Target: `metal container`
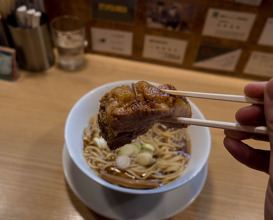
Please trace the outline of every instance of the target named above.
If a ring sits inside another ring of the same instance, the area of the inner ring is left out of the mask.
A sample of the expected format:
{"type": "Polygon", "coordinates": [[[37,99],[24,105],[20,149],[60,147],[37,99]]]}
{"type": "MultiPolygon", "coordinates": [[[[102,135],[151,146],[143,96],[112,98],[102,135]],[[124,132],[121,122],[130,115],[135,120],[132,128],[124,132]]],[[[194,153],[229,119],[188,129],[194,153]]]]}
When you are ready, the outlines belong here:
{"type": "Polygon", "coordinates": [[[16,50],[18,63],[19,67],[22,69],[35,72],[40,72],[46,70],[54,64],[55,58],[53,50],[53,45],[50,34],[48,24],[48,17],[44,14],[42,14],[40,26],[36,28],[22,28],[18,26],[16,19],[14,15],[9,16],[7,20],[9,30],[11,34],[14,46],[16,50]]]}

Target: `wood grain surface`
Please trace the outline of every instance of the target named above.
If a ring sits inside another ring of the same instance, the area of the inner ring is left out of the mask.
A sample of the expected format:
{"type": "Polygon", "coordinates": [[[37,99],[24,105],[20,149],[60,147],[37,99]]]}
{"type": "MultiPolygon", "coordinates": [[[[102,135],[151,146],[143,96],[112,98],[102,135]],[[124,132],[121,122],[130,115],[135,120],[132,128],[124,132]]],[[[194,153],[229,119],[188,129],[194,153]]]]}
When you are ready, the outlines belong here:
{"type": "MultiPolygon", "coordinates": [[[[248,80],[217,75],[187,71],[177,68],[167,67],[151,64],[96,55],[86,54],[87,65],[83,70],[76,72],[66,72],[54,66],[43,73],[30,73],[22,71],[19,79],[14,82],[0,81],[0,177],[0,219],[16,219],[29,220],[44,219],[48,220],[73,219],[105,219],[88,209],[73,193],[67,184],[62,170],[62,153],[64,141],[64,128],[67,115],[76,101],[89,91],[98,86],[113,81],[132,79],[147,80],[162,83],[171,83],[181,90],[234,94],[243,95],[243,86],[252,81],[248,80]]],[[[171,219],[176,220],[184,219],[191,220],[201,219],[206,220],[232,219],[245,220],[252,220],[263,219],[263,207],[265,191],[268,178],[266,174],[253,170],[242,165],[238,162],[227,152],[222,143],[224,136],[223,131],[219,129],[210,129],[212,137],[212,146],[208,164],[208,175],[204,188],[196,200],[185,210],[171,219]]],[[[201,110],[207,119],[235,122],[234,115],[237,109],[245,105],[236,103],[195,99],[191,99],[201,110]]],[[[264,149],[268,148],[268,144],[264,142],[248,141],[253,146],[264,149]]]]}

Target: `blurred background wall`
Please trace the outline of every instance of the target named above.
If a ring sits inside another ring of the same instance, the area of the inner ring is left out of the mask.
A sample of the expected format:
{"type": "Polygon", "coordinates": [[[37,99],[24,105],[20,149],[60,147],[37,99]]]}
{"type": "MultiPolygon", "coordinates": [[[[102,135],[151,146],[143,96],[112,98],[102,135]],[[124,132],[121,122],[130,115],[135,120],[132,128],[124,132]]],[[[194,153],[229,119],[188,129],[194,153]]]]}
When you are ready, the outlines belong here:
{"type": "Polygon", "coordinates": [[[165,65],[239,77],[264,79],[273,77],[273,0],[187,0],[177,0],[173,1],[165,0],[118,0],[114,1],[108,0],[44,0],[46,12],[51,20],[58,15],[70,14],[78,16],[86,22],[86,36],[89,44],[86,50],[88,52],[165,65]]]}

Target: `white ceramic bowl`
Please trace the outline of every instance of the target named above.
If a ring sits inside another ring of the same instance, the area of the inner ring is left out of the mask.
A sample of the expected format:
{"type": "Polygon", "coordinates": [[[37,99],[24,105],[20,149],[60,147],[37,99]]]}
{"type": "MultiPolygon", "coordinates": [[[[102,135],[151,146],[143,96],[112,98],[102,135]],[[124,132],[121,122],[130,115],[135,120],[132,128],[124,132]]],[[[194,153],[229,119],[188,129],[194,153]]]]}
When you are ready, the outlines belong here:
{"type": "MultiPolygon", "coordinates": [[[[119,81],[106,84],[94,89],[82,97],[73,107],[68,116],[65,126],[65,142],[71,158],[81,171],[93,181],[113,190],[125,193],[134,194],[158,194],[178,188],[188,182],[196,176],[206,164],[210,151],[211,139],[209,129],[204,127],[192,126],[187,127],[190,135],[191,143],[191,157],[187,167],[182,175],[171,183],[165,186],[155,189],[145,189],[143,190],[126,188],[111,184],[97,176],[87,164],[83,155],[83,140],[82,142],[83,131],[92,116],[98,113],[99,107],[99,101],[104,94],[113,88],[122,85],[132,85],[130,84],[137,81],[135,80],[130,80],[126,81],[119,81]]],[[[190,101],[194,118],[204,118],[204,117],[198,108],[190,101]]]]}

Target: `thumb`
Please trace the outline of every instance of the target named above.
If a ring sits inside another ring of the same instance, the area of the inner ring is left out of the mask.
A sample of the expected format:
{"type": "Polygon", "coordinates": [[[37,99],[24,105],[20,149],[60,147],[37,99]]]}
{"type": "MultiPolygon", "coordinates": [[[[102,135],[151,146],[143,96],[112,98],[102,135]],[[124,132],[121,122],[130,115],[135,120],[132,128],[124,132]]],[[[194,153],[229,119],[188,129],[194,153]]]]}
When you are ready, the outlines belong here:
{"type": "Polygon", "coordinates": [[[271,147],[270,154],[270,158],[269,173],[270,177],[268,183],[265,202],[265,219],[272,219],[273,215],[273,79],[269,80],[265,88],[264,93],[264,111],[268,133],[269,138],[271,147]]]}

